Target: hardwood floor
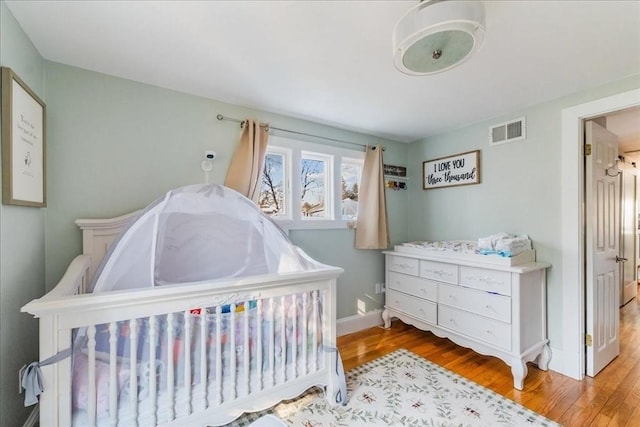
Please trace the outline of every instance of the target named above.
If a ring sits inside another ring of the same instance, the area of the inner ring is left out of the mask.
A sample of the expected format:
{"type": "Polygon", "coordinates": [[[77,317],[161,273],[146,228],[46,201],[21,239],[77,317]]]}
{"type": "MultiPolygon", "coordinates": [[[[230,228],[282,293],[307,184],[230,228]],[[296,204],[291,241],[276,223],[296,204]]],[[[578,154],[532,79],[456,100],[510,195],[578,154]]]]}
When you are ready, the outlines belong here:
{"type": "Polygon", "coordinates": [[[545,372],[530,364],[523,391],[514,390],[510,368],[498,358],[479,355],[448,340],[406,325],[399,321],[394,321],[390,330],[378,327],[339,337],[338,344],[345,368],[348,370],[400,348],[404,348],[482,385],[539,413],[567,427],[580,426],[640,426],[640,304],[637,297],[621,309],[621,354],[594,378],[587,377],[581,382],[552,371],[545,372]]]}

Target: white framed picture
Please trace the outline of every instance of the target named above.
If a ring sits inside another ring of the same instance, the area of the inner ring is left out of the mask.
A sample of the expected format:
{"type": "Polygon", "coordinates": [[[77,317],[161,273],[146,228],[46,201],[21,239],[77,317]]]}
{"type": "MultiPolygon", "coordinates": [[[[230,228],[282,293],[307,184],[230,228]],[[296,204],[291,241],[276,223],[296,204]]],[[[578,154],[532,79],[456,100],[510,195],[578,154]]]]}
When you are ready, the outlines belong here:
{"type": "Polygon", "coordinates": [[[10,68],[2,67],[1,73],[2,93],[2,203],[7,204],[34,207],[46,207],[46,105],[10,68]]]}

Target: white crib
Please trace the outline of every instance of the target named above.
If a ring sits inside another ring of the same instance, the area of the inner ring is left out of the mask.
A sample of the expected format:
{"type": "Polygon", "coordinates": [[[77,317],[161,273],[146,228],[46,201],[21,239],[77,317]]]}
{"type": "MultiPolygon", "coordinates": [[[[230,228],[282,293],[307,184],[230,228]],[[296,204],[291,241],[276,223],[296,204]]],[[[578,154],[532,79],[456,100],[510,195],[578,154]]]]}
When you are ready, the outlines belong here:
{"type": "Polygon", "coordinates": [[[197,426],[223,425],[245,413],[266,409],[282,400],[296,397],[312,386],[325,387],[327,399],[334,405],[344,399],[339,390],[339,355],[335,349],[336,279],[343,270],[314,262],[317,268],[303,272],[265,275],[195,284],[93,294],[84,293],[109,245],[134,214],[111,219],[75,221],[83,231],[83,254],[76,257],[57,286],[46,295],[25,305],[22,310],[40,318],[40,361],[71,348],[73,331],[82,331],[85,344],[82,361],[77,356],[74,365],[71,357],[41,368],[44,392],[40,397],[40,423],[41,427],[82,425],[197,426]],[[144,352],[149,362],[143,367],[138,362],[144,352]]]}

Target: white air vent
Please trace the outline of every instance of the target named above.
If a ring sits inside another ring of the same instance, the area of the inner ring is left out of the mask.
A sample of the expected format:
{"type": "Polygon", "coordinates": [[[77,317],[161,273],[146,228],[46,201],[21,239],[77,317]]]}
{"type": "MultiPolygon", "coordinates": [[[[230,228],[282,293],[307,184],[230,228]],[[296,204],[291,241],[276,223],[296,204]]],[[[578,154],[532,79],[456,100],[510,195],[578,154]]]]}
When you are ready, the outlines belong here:
{"type": "Polygon", "coordinates": [[[523,117],[515,120],[490,127],[489,131],[490,145],[494,145],[521,140],[526,138],[526,126],[525,117],[523,117]]]}

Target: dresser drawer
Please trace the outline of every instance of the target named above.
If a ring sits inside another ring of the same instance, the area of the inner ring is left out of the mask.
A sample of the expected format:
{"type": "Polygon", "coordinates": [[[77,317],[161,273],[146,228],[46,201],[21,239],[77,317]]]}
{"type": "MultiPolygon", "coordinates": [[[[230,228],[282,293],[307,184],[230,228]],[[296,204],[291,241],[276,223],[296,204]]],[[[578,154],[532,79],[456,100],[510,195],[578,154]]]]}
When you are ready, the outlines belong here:
{"type": "Polygon", "coordinates": [[[437,303],[431,302],[392,290],[387,290],[386,295],[386,306],[405,313],[411,316],[430,323],[435,324],[437,323],[437,303]]]}
{"type": "Polygon", "coordinates": [[[422,260],[420,262],[420,276],[426,278],[439,281],[456,284],[458,283],[458,265],[422,260]]]}
{"type": "Polygon", "coordinates": [[[437,283],[423,278],[389,271],[388,278],[387,288],[403,292],[415,296],[436,302],[437,300],[437,283]]]}
{"type": "Polygon", "coordinates": [[[439,286],[438,299],[439,303],[458,308],[507,323],[511,323],[511,298],[504,296],[462,287],[449,285],[440,282],[439,286]]]}
{"type": "Polygon", "coordinates": [[[407,274],[417,276],[419,275],[419,260],[414,258],[408,258],[397,256],[387,255],[386,262],[386,266],[388,270],[407,274]]]}
{"type": "Polygon", "coordinates": [[[511,351],[511,326],[508,324],[443,305],[438,305],[438,324],[441,326],[463,334],[474,339],[485,342],[493,346],[496,346],[511,351]]]}
{"type": "Polygon", "coordinates": [[[511,296],[511,276],[510,272],[491,270],[480,268],[461,266],[460,269],[460,284],[464,286],[508,296],[511,296]]]}

